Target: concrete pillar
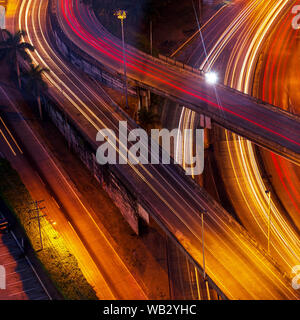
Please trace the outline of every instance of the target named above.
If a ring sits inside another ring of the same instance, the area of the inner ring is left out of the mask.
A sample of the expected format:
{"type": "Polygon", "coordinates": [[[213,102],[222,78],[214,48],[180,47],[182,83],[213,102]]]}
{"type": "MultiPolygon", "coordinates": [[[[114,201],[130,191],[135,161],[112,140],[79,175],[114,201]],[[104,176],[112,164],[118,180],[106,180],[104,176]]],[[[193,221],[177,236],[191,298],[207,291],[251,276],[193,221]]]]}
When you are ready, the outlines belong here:
{"type": "Polygon", "coordinates": [[[138,97],[139,109],[143,107],[147,109],[149,108],[150,102],[150,90],[145,90],[141,88],[138,88],[137,91],[138,97]]]}

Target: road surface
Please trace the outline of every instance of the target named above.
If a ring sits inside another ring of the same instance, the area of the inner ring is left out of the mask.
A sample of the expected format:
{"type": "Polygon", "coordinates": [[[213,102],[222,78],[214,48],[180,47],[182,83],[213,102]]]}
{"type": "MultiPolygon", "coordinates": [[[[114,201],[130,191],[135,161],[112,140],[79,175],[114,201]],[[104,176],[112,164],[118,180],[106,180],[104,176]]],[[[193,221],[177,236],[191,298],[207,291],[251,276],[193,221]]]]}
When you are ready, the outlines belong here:
{"type": "MultiPolygon", "coordinates": [[[[243,229],[232,220],[226,211],[210,198],[202,189],[198,188],[171,166],[136,166],[128,165],[122,167],[122,173],[125,179],[139,191],[139,197],[152,209],[153,217],[179,241],[182,248],[201,266],[202,262],[201,243],[201,226],[199,218],[199,210],[206,209],[208,213],[205,219],[206,240],[205,245],[206,254],[207,272],[209,276],[229,299],[299,299],[299,294],[293,290],[289,281],[282,276],[266,255],[261,252],[243,229]]],[[[73,119],[92,145],[96,148],[95,137],[97,132],[100,128],[107,127],[117,129],[119,120],[125,118],[121,113],[117,113],[115,109],[104,103],[101,93],[95,91],[92,83],[87,79],[81,80],[82,75],[61,56],[51,42],[51,31],[47,22],[47,1],[35,0],[29,0],[20,4],[16,21],[16,28],[26,30],[28,34],[26,40],[34,44],[36,52],[32,54],[34,62],[49,68],[52,73],[45,75],[50,86],[49,92],[56,101],[64,107],[66,114],[73,119]]]]}
{"type": "MultiPolygon", "coordinates": [[[[84,275],[90,284],[94,287],[99,299],[148,299],[146,295],[119,255],[112,239],[108,238],[101,222],[95,211],[91,209],[86,200],[82,198],[76,187],[57,160],[42,142],[38,134],[30,128],[32,120],[27,118],[19,111],[19,104],[24,101],[15,90],[7,87],[3,89],[0,85],[0,92],[2,96],[1,102],[6,107],[2,107],[2,115],[6,116],[8,121],[13,127],[13,133],[1,137],[6,148],[0,148],[5,157],[19,173],[22,180],[33,198],[38,200],[43,199],[46,208],[47,220],[55,222],[55,227],[66,243],[68,248],[75,256],[84,275]]],[[[0,125],[5,123],[5,119],[0,118],[0,125]]]]}

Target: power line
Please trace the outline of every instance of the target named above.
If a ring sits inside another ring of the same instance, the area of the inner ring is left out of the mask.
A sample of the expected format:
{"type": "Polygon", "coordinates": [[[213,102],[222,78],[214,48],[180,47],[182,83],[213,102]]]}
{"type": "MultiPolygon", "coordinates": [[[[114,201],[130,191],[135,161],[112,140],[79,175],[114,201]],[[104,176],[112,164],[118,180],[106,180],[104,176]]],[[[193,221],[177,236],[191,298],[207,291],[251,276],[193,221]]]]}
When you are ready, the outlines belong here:
{"type": "Polygon", "coordinates": [[[39,233],[40,238],[41,250],[43,250],[43,244],[41,228],[40,218],[47,216],[45,215],[40,215],[40,212],[46,207],[40,207],[40,204],[45,201],[43,200],[38,200],[40,201],[35,201],[31,203],[31,204],[35,206],[34,208],[29,210],[28,213],[33,212],[37,213],[37,216],[31,218],[31,220],[33,219],[37,219],[38,223],[39,233]]]}

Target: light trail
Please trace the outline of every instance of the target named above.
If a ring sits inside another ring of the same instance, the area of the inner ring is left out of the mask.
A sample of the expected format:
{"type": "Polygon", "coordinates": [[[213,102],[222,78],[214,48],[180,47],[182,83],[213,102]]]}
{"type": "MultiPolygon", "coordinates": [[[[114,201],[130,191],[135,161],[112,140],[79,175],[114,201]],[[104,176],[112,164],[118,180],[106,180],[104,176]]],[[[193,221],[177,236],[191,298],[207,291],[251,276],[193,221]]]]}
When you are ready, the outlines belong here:
{"type": "MultiPolygon", "coordinates": [[[[237,184],[248,209],[261,232],[267,237],[266,227],[268,222],[268,199],[265,193],[266,187],[260,174],[251,143],[233,134],[236,153],[233,156],[228,132],[226,131],[228,151],[237,184]],[[247,187],[239,182],[241,174],[248,183],[247,187]],[[248,199],[253,197],[253,201],[249,202],[248,199]],[[246,192],[249,186],[251,191],[246,192]],[[257,219],[257,213],[261,215],[257,219]],[[255,205],[255,210],[253,207],[253,202],[255,205]]],[[[262,44],[268,32],[283,9],[287,6],[288,1],[277,1],[272,9],[268,3],[267,11],[269,13],[256,22],[252,22],[253,27],[247,29],[247,34],[240,34],[240,41],[234,47],[230,62],[227,67],[227,72],[225,76],[225,83],[247,93],[251,86],[251,81],[253,73],[253,69],[262,44]],[[241,48],[247,48],[246,54],[241,48]],[[242,66],[239,65],[239,60],[242,60],[242,66]],[[255,36],[252,37],[251,29],[255,36]],[[229,74],[231,72],[231,79],[229,74]]],[[[286,265],[284,268],[288,274],[292,266],[299,263],[300,254],[299,249],[299,239],[297,235],[285,220],[274,202],[272,202],[272,214],[275,218],[275,222],[272,220],[272,234],[284,247],[279,249],[277,245],[273,245],[273,248],[286,265]]],[[[211,59],[211,67],[222,51],[217,51],[215,59],[211,59]]],[[[226,41],[230,40],[232,35],[229,34],[226,41]]],[[[226,43],[222,43],[222,47],[225,47],[226,43]]]]}
{"type": "MultiPolygon", "coordinates": [[[[259,4],[259,2],[254,2],[247,7],[245,9],[235,21],[231,23],[213,48],[209,53],[207,59],[202,63],[201,68],[207,64],[206,70],[214,69],[214,65],[222,52],[238,32],[240,41],[237,40],[230,57],[230,63],[228,63],[224,82],[230,86],[247,93],[251,89],[253,70],[263,42],[274,23],[289,1],[277,1],[272,8],[269,4],[265,4],[264,8],[260,6],[255,7],[254,4],[259,4]],[[250,27],[243,27],[251,21],[250,27]],[[256,12],[260,9],[260,15],[256,12]],[[241,50],[241,48],[246,48],[246,50],[241,50]]],[[[229,132],[225,131],[226,136],[228,153],[236,182],[245,204],[260,232],[267,240],[268,210],[268,198],[265,192],[268,189],[264,183],[257,164],[252,144],[233,134],[234,148],[234,154],[232,150],[229,137],[229,132]],[[247,184],[239,182],[247,180],[247,184]]],[[[273,241],[272,247],[281,261],[281,265],[288,275],[292,267],[300,262],[300,241],[298,235],[286,220],[274,201],[271,202],[271,211],[273,217],[271,226],[273,241]]],[[[195,124],[185,120],[191,117],[189,111],[184,108],[181,115],[179,125],[180,129],[193,128],[195,124]]],[[[261,241],[264,247],[266,242],[261,241]]],[[[288,21],[289,16],[284,20],[288,21]]],[[[257,234],[257,229],[253,234],[257,234]]]]}
{"type": "MultiPolygon", "coordinates": [[[[129,54],[129,49],[127,49],[128,55],[126,59],[128,68],[135,74],[140,73],[145,75],[149,78],[162,83],[167,86],[177,90],[194,98],[199,99],[213,107],[223,111],[226,113],[244,120],[267,131],[272,134],[274,134],[296,145],[300,145],[298,141],[282,135],[276,130],[274,130],[258,122],[258,118],[252,119],[249,118],[249,114],[245,115],[246,108],[235,105],[234,109],[239,111],[238,112],[234,111],[229,105],[224,103],[221,107],[218,103],[213,102],[214,98],[205,98],[205,94],[199,91],[199,86],[195,86],[192,82],[189,87],[186,87],[186,82],[184,82],[179,78],[175,81],[170,82],[171,72],[167,77],[163,75],[161,70],[158,70],[159,74],[151,69],[160,69],[154,66],[154,61],[148,61],[147,64],[143,62],[146,58],[140,57],[138,61],[135,57],[137,55],[134,50],[129,54]],[[176,84],[180,82],[180,86],[176,84]]],[[[64,19],[73,32],[82,40],[108,58],[122,65],[121,56],[121,50],[118,45],[111,39],[104,35],[102,40],[91,35],[87,28],[82,28],[81,25],[85,26],[89,20],[89,17],[78,16],[82,20],[78,21],[74,12],[73,3],[66,2],[65,0],[60,0],[60,7],[64,19]]],[[[74,1],[77,12],[79,9],[79,5],[78,1],[74,1]]],[[[80,12],[84,15],[84,7],[80,6],[80,12]]],[[[261,116],[259,120],[262,120],[261,116]]],[[[274,124],[277,123],[273,121],[274,124]]]]}
{"type": "MultiPolygon", "coordinates": [[[[205,246],[207,262],[207,271],[210,277],[229,298],[235,299],[251,297],[255,299],[264,298],[275,299],[281,297],[297,299],[298,295],[292,289],[290,285],[267,258],[253,244],[247,235],[243,234],[243,229],[236,225],[224,210],[212,201],[210,197],[199,189],[195,191],[194,187],[183,177],[170,167],[166,166],[147,166],[147,171],[140,166],[135,167],[129,166],[123,167],[123,173],[129,181],[133,181],[140,189],[144,200],[150,203],[154,213],[169,231],[173,233],[182,246],[201,266],[202,259],[200,229],[198,214],[199,208],[207,208],[209,213],[205,222],[206,236],[205,246]],[[259,289],[255,282],[262,284],[259,289]]],[[[65,61],[54,50],[49,44],[48,30],[45,22],[47,1],[35,0],[28,0],[23,6],[19,14],[19,28],[24,29],[28,32],[28,37],[37,49],[32,55],[36,63],[50,67],[51,73],[46,75],[51,86],[50,91],[58,103],[64,103],[63,107],[69,115],[75,119],[90,141],[94,141],[98,127],[106,126],[114,129],[121,116],[109,111],[113,109],[101,102],[103,100],[86,79],[79,79],[78,73],[67,66],[65,61]],[[64,89],[62,102],[60,98],[62,94],[61,89],[62,84],[64,89]]]]}
{"type": "MultiPolygon", "coordinates": [[[[268,198],[265,192],[268,189],[264,183],[259,171],[252,144],[239,137],[236,141],[240,144],[235,148],[239,151],[239,168],[238,172],[245,172],[246,176],[245,178],[249,183],[251,189],[250,194],[254,196],[255,210],[248,204],[249,210],[267,240],[267,234],[266,227],[268,223],[268,198]],[[259,223],[256,217],[257,212],[260,214],[263,224],[259,223]]],[[[271,226],[272,234],[278,242],[272,238],[273,243],[272,247],[285,264],[284,268],[288,274],[292,267],[300,262],[300,242],[298,236],[286,220],[274,201],[272,201],[271,212],[273,218],[271,226]],[[282,248],[275,243],[282,243],[282,248]]],[[[237,89],[242,90],[247,93],[251,90],[252,84],[251,80],[254,72],[255,64],[262,42],[271,26],[289,1],[281,2],[281,8],[278,1],[275,8],[278,12],[271,11],[266,17],[265,23],[260,24],[255,36],[252,40],[250,47],[246,40],[244,43],[248,46],[247,55],[242,57],[243,61],[242,70],[238,76],[237,89]]],[[[249,194],[245,195],[245,187],[239,184],[240,190],[245,200],[249,198],[249,194]]],[[[232,166],[235,172],[236,179],[238,180],[236,165],[233,162],[233,156],[231,156],[232,166]]],[[[225,79],[226,82],[233,86],[235,81],[233,74],[231,79],[225,79]]],[[[289,27],[288,16],[285,20],[287,28],[289,27]]],[[[231,149],[228,143],[228,151],[231,152],[231,149]]],[[[230,70],[230,65],[227,69],[230,70]]],[[[226,133],[228,138],[228,131],[226,133]]]]}

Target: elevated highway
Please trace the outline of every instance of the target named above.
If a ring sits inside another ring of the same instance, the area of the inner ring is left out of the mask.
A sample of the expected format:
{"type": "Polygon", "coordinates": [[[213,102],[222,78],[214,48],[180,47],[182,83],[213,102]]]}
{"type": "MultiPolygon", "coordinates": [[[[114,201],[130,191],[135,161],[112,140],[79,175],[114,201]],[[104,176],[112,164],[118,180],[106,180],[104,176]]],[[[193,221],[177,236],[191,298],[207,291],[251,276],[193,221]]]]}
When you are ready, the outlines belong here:
{"type": "MultiPolygon", "coordinates": [[[[161,95],[168,97],[197,112],[211,117],[215,122],[232,131],[299,164],[300,164],[300,118],[297,116],[232,89],[221,85],[212,86],[206,82],[204,76],[199,72],[193,72],[169,64],[163,61],[149,56],[127,45],[126,50],[127,74],[137,85],[151,90],[161,95]]],[[[57,10],[61,26],[64,32],[71,41],[95,60],[114,71],[123,74],[123,58],[121,41],[106,31],[92,12],[78,0],[67,1],[63,0],[56,0],[57,10]]],[[[284,6],[288,1],[277,1],[276,7],[284,6]]]]}
{"type": "MultiPolygon", "coordinates": [[[[208,280],[222,292],[223,296],[232,299],[300,299],[299,293],[292,289],[289,277],[283,275],[268,255],[258,247],[255,242],[239,224],[202,189],[195,185],[192,181],[181,175],[174,166],[153,165],[141,166],[117,166],[111,169],[121,171],[125,183],[135,187],[137,196],[150,213],[152,218],[156,220],[175,242],[193,262],[198,269],[202,270],[202,248],[200,210],[208,210],[205,219],[205,246],[208,280]]],[[[49,87],[49,95],[65,110],[65,114],[75,122],[87,141],[96,149],[97,145],[95,139],[97,131],[102,128],[118,129],[118,121],[124,119],[123,113],[117,113],[114,108],[104,102],[100,92],[95,89],[94,83],[87,78],[72,65],[68,59],[60,54],[52,37],[53,33],[48,17],[48,1],[42,0],[20,1],[15,21],[15,28],[27,30],[26,40],[31,42],[37,50],[32,54],[33,62],[52,70],[46,77],[49,87]]],[[[135,126],[131,123],[129,130],[135,126]]]]}

